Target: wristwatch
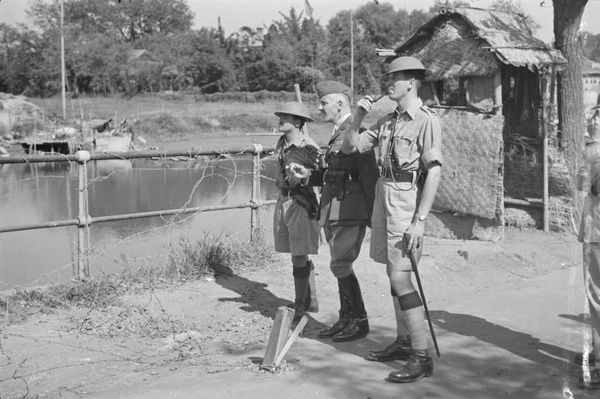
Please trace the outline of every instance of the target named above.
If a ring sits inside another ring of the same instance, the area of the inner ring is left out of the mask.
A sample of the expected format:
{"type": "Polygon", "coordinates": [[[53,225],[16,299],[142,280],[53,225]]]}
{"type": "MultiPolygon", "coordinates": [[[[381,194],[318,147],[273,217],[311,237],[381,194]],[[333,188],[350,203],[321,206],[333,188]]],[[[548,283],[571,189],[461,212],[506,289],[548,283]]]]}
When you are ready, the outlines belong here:
{"type": "Polygon", "coordinates": [[[417,214],[417,219],[422,222],[424,222],[426,219],[427,215],[417,214]]]}

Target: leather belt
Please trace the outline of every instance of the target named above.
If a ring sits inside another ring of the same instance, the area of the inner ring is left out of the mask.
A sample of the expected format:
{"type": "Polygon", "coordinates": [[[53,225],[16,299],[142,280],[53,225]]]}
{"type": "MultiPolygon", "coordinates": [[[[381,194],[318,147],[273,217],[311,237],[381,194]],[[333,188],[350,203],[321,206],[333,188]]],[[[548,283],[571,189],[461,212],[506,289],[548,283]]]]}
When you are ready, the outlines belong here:
{"type": "Polygon", "coordinates": [[[339,180],[346,181],[360,181],[360,172],[348,172],[341,170],[329,170],[325,172],[323,179],[325,183],[335,183],[339,180]]]}
{"type": "Polygon", "coordinates": [[[284,188],[280,188],[280,193],[282,196],[286,196],[291,195],[291,196],[298,195],[300,194],[300,190],[299,188],[295,188],[283,187],[284,188]]]}
{"type": "Polygon", "coordinates": [[[394,170],[393,168],[382,168],[382,176],[386,178],[392,179],[397,182],[411,182],[412,184],[416,172],[399,170],[399,169],[394,170]]]}

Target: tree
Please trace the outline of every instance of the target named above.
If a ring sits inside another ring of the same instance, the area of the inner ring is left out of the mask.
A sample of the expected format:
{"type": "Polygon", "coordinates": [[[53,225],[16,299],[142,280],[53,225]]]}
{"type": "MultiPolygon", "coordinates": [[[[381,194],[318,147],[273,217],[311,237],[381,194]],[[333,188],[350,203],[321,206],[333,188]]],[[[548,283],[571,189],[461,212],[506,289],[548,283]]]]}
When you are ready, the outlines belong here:
{"type": "Polygon", "coordinates": [[[526,13],[521,3],[514,3],[513,0],[497,0],[491,5],[491,9],[499,11],[508,12],[516,14],[521,16],[525,21],[527,25],[530,29],[532,34],[539,30],[541,26],[539,25],[531,15],[526,13]]]}
{"type": "Polygon", "coordinates": [[[291,91],[297,82],[304,91],[311,91],[316,83],[324,78],[320,69],[325,67],[324,55],[326,54],[325,43],[326,34],[318,20],[303,18],[303,12],[298,14],[292,6],[288,15],[280,14],[284,19],[278,21],[274,21],[264,38],[263,49],[258,52],[247,48],[243,48],[244,55],[237,52],[236,64],[246,60],[242,67],[244,71],[245,86],[249,90],[291,91]],[[253,56],[254,60],[249,60],[249,56],[253,56]]]}
{"type": "Polygon", "coordinates": [[[186,76],[190,77],[194,85],[199,87],[202,92],[207,93],[222,92],[236,89],[236,83],[231,60],[227,56],[226,50],[223,46],[220,37],[221,33],[213,28],[210,29],[203,28],[189,36],[191,48],[189,52],[190,59],[186,71],[186,76]]]}
{"type": "MultiPolygon", "coordinates": [[[[410,14],[401,9],[395,12],[392,5],[388,3],[369,3],[360,7],[353,13],[354,41],[354,55],[355,77],[354,88],[357,93],[377,92],[380,88],[380,79],[385,70],[385,64],[377,57],[376,48],[395,48],[418,28],[430,18],[432,14],[419,11],[414,11],[410,14]]],[[[335,15],[329,22],[327,29],[329,50],[327,76],[346,82],[350,81],[351,58],[350,27],[350,11],[344,10],[335,15]]]]}
{"type": "Polygon", "coordinates": [[[38,38],[37,34],[22,25],[16,28],[0,23],[0,92],[21,93],[28,89],[33,72],[37,70],[40,57],[38,38]]]}
{"type": "Polygon", "coordinates": [[[583,204],[578,195],[575,186],[576,176],[579,168],[582,164],[583,144],[583,134],[586,129],[584,119],[582,67],[581,65],[582,51],[579,42],[579,29],[583,13],[588,0],[553,0],[555,47],[562,52],[567,61],[567,67],[558,72],[557,81],[558,96],[559,138],[559,144],[566,154],[567,164],[571,178],[571,189],[576,215],[580,214],[583,204]]]}

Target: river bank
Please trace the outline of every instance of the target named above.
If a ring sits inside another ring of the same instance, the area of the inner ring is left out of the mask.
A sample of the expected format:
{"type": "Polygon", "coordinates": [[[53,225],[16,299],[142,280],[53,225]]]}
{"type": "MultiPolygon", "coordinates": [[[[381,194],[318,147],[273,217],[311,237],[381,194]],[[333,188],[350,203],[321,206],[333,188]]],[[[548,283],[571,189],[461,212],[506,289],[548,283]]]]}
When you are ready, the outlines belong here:
{"type": "Polygon", "coordinates": [[[276,309],[289,303],[293,296],[293,283],[288,256],[280,254],[263,267],[162,288],[149,288],[122,296],[122,304],[105,308],[29,309],[30,316],[23,323],[2,326],[2,355],[6,362],[0,377],[0,391],[17,397],[74,398],[160,398],[169,397],[198,398],[252,398],[278,397],[283,389],[289,398],[383,398],[400,395],[424,398],[506,397],[561,398],[565,387],[577,398],[594,397],[577,387],[578,369],[569,360],[582,346],[584,297],[581,285],[580,246],[571,235],[508,228],[505,240],[496,243],[428,238],[420,272],[441,351],[434,376],[415,384],[398,386],[383,379],[398,363],[376,364],[363,360],[364,352],[389,343],[395,334],[388,283],[383,268],[369,260],[367,241],[355,266],[362,288],[371,326],[369,337],[350,343],[335,344],[315,338],[319,330],[336,320],[338,307],[336,283],[328,269],[329,254],[326,245],[315,258],[320,311],[312,316],[301,338],[295,342],[280,368],[273,374],[260,368],[276,309]],[[155,335],[142,335],[132,328],[136,325],[154,326],[155,335]]]}

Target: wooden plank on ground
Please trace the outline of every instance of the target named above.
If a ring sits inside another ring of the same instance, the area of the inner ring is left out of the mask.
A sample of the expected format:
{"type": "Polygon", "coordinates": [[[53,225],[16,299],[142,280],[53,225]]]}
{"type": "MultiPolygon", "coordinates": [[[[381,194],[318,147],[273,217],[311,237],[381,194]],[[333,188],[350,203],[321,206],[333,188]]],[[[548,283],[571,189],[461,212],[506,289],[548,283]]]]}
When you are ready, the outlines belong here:
{"type": "Polygon", "coordinates": [[[287,341],[285,345],[277,357],[275,361],[275,366],[277,366],[283,359],[285,355],[289,350],[296,339],[299,336],[308,320],[307,316],[303,316],[287,341]]]}
{"type": "Polygon", "coordinates": [[[263,361],[263,365],[269,366],[270,365],[274,365],[277,358],[284,346],[288,337],[294,314],[294,310],[282,305],[277,311],[263,361]]]}

